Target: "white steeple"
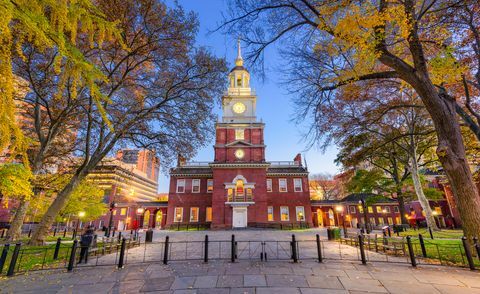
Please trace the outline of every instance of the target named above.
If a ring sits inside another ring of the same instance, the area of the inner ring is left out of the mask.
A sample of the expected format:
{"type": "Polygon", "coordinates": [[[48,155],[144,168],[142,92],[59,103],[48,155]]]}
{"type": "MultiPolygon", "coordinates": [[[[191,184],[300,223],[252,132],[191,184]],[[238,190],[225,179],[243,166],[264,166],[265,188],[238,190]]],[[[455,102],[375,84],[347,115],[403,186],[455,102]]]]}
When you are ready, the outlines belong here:
{"type": "Polygon", "coordinates": [[[240,38],[238,38],[237,43],[237,57],[235,61],[235,65],[238,66],[243,66],[243,59],[241,55],[241,47],[240,38]]]}

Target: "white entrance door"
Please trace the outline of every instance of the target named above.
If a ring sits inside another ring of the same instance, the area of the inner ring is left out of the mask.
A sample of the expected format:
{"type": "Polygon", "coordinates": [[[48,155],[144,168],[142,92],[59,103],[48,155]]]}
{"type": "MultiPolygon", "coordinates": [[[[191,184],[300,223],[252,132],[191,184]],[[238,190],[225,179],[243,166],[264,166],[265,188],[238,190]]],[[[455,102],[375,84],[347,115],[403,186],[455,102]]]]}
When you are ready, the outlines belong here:
{"type": "Polygon", "coordinates": [[[119,231],[124,230],[124,222],[120,220],[118,223],[117,230],[119,231]]]}
{"type": "Polygon", "coordinates": [[[233,210],[233,217],[232,221],[234,229],[235,228],[243,228],[247,227],[247,208],[245,207],[234,207],[233,210]]]}

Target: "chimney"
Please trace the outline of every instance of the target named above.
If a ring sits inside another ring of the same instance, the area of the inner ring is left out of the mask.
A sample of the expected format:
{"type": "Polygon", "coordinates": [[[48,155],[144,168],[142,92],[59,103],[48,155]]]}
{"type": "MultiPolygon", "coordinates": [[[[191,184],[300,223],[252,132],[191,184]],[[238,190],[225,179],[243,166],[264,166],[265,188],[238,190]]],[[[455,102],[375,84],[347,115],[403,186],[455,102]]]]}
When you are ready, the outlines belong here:
{"type": "Polygon", "coordinates": [[[180,154],[178,154],[177,161],[177,166],[184,166],[186,162],[186,158],[185,158],[180,154]]]}
{"type": "Polygon", "coordinates": [[[294,162],[301,166],[302,164],[302,158],[300,153],[298,153],[293,160],[294,162]]]}

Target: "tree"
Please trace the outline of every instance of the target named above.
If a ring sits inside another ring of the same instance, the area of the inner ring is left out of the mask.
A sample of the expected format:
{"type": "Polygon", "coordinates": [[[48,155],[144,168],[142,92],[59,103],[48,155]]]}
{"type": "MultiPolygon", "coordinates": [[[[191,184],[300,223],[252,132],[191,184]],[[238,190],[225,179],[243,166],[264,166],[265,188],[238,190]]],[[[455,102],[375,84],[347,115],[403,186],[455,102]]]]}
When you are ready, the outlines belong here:
{"type": "MultiPolygon", "coordinates": [[[[104,40],[121,40],[115,22],[108,21],[92,0],[74,1],[51,1],[7,0],[0,5],[0,13],[3,17],[0,21],[0,69],[2,75],[0,83],[0,152],[8,147],[8,153],[12,160],[20,160],[28,169],[31,165],[33,176],[42,173],[49,155],[55,154],[61,157],[60,148],[53,148],[54,142],[59,143],[58,136],[65,133],[67,122],[74,121],[71,104],[76,104],[77,85],[81,79],[89,85],[89,89],[96,102],[101,100],[96,91],[95,81],[107,78],[86,57],[78,48],[77,43],[81,38],[91,46],[101,46],[104,40]],[[50,89],[50,96],[56,99],[44,98],[45,93],[37,93],[31,77],[21,72],[19,64],[31,57],[31,52],[51,52],[52,59],[39,61],[38,67],[39,73],[37,82],[49,83],[45,87],[52,86],[48,73],[40,79],[42,71],[54,71],[58,79],[54,88],[50,89]],[[20,86],[26,88],[25,92],[32,90],[35,94],[30,96],[36,102],[24,101],[23,96],[14,95],[20,86]],[[23,123],[19,126],[16,122],[30,119],[34,119],[33,125],[23,123]],[[71,95],[63,97],[62,88],[69,87],[71,95]],[[24,107],[31,107],[30,111],[25,111],[24,107]],[[19,80],[26,81],[27,85],[23,85],[19,80]],[[60,110],[53,104],[62,105],[60,110]],[[64,118],[60,114],[65,111],[64,118]]],[[[29,205],[29,198],[21,198],[10,231],[13,236],[18,236],[29,205]]],[[[64,137],[63,144],[70,141],[64,137]]]]}
{"type": "MultiPolygon", "coordinates": [[[[10,200],[23,201],[28,200],[32,195],[32,190],[30,182],[32,175],[29,169],[27,169],[23,164],[10,163],[0,165],[0,194],[3,203],[8,204],[10,200]]],[[[20,237],[21,229],[21,222],[12,222],[12,226],[20,224],[20,228],[9,229],[7,233],[7,239],[12,240],[18,239],[20,237]]]]}
{"type": "MultiPolygon", "coordinates": [[[[196,15],[192,13],[185,13],[181,7],[169,8],[163,3],[155,0],[148,0],[137,2],[109,0],[99,3],[98,8],[112,21],[116,21],[122,32],[123,43],[128,45],[128,51],[118,42],[107,42],[101,47],[84,46],[80,47],[91,62],[95,64],[109,79],[95,84],[100,94],[105,98],[100,104],[95,101],[88,89],[88,84],[78,86],[78,94],[76,99],[82,103],[77,109],[80,113],[75,153],[81,156],[77,162],[71,179],[58,194],[46,212],[31,239],[32,244],[42,244],[46,233],[71,196],[72,192],[98,164],[105,157],[118,145],[123,145],[154,149],[164,162],[170,162],[179,153],[191,156],[212,135],[214,116],[212,111],[215,104],[215,98],[220,96],[223,86],[223,76],[226,70],[224,59],[215,58],[203,48],[195,48],[194,43],[198,25],[196,15]]],[[[64,96],[70,96],[70,88],[63,88],[64,96]]]]}
{"type": "Polygon", "coordinates": [[[411,86],[421,99],[432,119],[438,142],[436,152],[449,181],[461,215],[465,235],[470,238],[480,235],[480,196],[474,183],[466,157],[462,135],[456,112],[456,101],[445,85],[461,80],[462,69],[451,52],[452,48],[447,46],[452,38],[452,32],[440,19],[440,13],[463,2],[454,0],[442,1],[423,1],[407,0],[399,2],[381,1],[334,1],[288,0],[253,1],[238,0],[233,2],[232,17],[222,25],[227,31],[244,32],[246,42],[250,44],[251,52],[246,56],[257,62],[265,48],[281,39],[290,41],[290,46],[283,46],[291,75],[290,85],[301,85],[299,98],[305,100],[299,116],[312,117],[315,123],[320,117],[322,107],[333,100],[338,88],[360,81],[384,79],[395,79],[411,86]],[[307,96],[311,91],[317,94],[307,96]]]}
{"type": "Polygon", "coordinates": [[[333,175],[326,173],[321,173],[317,174],[314,174],[309,177],[309,185],[310,191],[316,194],[310,198],[318,200],[329,200],[338,199],[342,196],[341,193],[338,181],[334,180],[333,175]]]}

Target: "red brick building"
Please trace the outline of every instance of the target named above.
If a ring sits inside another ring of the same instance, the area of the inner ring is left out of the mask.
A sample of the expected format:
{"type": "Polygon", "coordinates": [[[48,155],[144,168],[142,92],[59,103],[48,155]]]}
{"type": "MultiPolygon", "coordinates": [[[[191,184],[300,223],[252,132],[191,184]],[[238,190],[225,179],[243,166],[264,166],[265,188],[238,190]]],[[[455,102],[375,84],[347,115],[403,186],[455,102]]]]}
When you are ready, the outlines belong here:
{"type": "Polygon", "coordinates": [[[180,157],[176,168],[171,169],[168,203],[167,225],[206,223],[213,229],[233,228],[283,223],[290,223],[312,224],[307,169],[302,165],[301,156],[297,155],[293,161],[285,162],[266,162],[265,156],[264,129],[266,125],[256,118],[256,103],[257,97],[250,87],[250,74],[244,67],[239,45],[235,66],[228,76],[229,88],[222,98],[223,112],[222,120],[216,124],[216,139],[214,147],[214,161],[202,163],[187,162],[180,157]]]}

